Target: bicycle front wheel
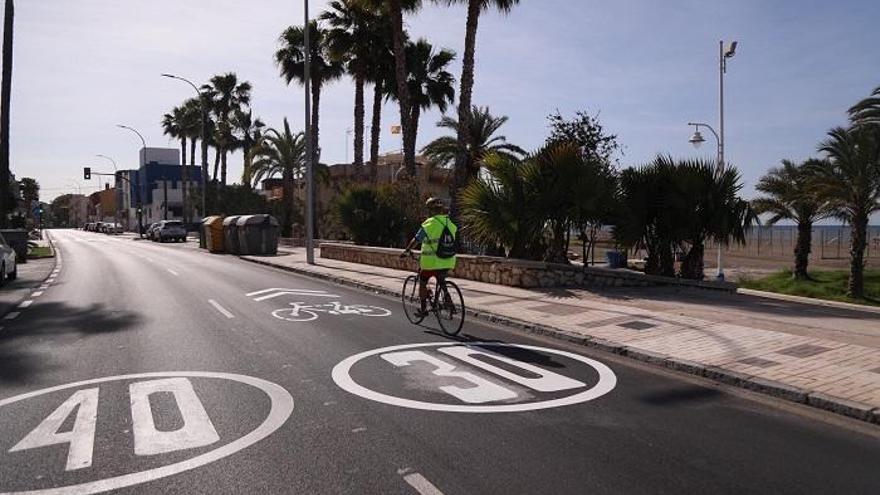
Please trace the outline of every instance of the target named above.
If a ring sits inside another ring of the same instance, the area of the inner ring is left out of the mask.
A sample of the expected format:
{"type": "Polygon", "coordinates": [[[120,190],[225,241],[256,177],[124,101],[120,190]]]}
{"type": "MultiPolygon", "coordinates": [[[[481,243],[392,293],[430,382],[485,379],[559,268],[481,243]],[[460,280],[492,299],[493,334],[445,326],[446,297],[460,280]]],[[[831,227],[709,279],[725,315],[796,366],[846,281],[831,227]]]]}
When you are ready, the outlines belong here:
{"type": "Polygon", "coordinates": [[[440,326],[444,334],[452,336],[456,335],[460,332],[464,322],[465,316],[465,307],[462,293],[456,284],[450,281],[446,281],[438,295],[438,299],[436,309],[436,315],[440,326]]]}
{"type": "Polygon", "coordinates": [[[420,308],[419,291],[419,283],[416,275],[411,275],[406,278],[403,287],[402,296],[402,300],[404,312],[408,320],[413,324],[419,324],[424,319],[424,315],[420,317],[416,315],[420,308]]]}

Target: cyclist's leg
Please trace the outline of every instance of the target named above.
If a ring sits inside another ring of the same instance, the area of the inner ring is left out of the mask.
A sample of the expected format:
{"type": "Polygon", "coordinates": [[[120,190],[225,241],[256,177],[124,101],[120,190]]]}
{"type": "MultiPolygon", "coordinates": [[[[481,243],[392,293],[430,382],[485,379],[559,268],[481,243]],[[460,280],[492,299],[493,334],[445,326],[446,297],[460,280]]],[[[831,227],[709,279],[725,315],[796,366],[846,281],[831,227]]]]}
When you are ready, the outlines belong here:
{"type": "Polygon", "coordinates": [[[445,288],[445,281],[447,276],[448,270],[437,270],[436,275],[438,289],[443,287],[442,294],[444,298],[443,303],[446,305],[452,305],[453,303],[451,297],[448,292],[445,288]]]}
{"type": "Polygon", "coordinates": [[[431,271],[423,271],[419,275],[419,288],[420,310],[423,314],[427,312],[427,299],[428,293],[427,284],[430,279],[435,274],[431,271]]]}

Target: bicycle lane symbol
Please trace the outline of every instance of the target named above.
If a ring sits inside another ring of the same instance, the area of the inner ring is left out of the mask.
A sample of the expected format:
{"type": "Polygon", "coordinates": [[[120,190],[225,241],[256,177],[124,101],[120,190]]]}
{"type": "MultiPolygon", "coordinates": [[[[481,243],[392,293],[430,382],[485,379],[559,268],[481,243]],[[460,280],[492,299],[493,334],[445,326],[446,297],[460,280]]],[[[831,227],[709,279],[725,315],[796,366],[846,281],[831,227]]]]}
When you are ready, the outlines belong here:
{"type": "MultiPolygon", "coordinates": [[[[347,305],[338,300],[325,303],[319,303],[315,304],[298,301],[288,303],[288,307],[275,309],[271,313],[273,317],[281,320],[295,322],[306,322],[316,320],[321,313],[336,316],[348,315],[378,317],[384,317],[392,315],[391,311],[383,307],[357,304],[347,305]]],[[[322,290],[315,290],[284,288],[271,288],[247,293],[246,296],[251,297],[256,302],[287,296],[292,296],[298,298],[316,297],[323,298],[337,298],[341,297],[322,290]]]]}

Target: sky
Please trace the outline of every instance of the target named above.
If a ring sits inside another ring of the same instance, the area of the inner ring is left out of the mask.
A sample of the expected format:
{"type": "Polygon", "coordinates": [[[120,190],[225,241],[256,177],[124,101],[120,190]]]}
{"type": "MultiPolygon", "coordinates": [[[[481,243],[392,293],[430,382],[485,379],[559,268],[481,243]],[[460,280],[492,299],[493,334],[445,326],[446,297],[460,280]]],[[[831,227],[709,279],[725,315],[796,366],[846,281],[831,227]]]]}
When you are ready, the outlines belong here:
{"type": "MultiPolygon", "coordinates": [[[[709,140],[697,151],[689,143],[688,121],[703,121],[718,128],[718,40],[737,40],[739,45],[725,77],[726,160],[742,171],[745,197],[752,197],[757,178],[784,158],[800,160],[817,155],[816,148],[831,127],[846,124],[846,109],[880,85],[880,29],[880,2],[873,0],[663,0],[524,0],[506,16],[492,10],[481,16],[477,44],[474,102],[510,119],[501,132],[511,141],[530,151],[539,148],[548,134],[546,115],[558,110],[568,117],[580,109],[596,115],[622,145],[621,168],[648,163],[658,152],[680,158],[712,157],[716,146],[709,140]]],[[[121,169],[136,167],[140,143],[135,135],[114,126],[122,123],[140,130],[150,147],[179,147],[179,143],[163,135],[159,120],[173,107],[194,94],[191,86],[159,76],[163,71],[181,75],[201,84],[215,74],[232,71],[253,84],[252,109],[267,125],[280,128],[286,115],[295,129],[303,128],[303,88],[285,85],[273,60],[279,34],[289,25],[303,25],[303,2],[288,0],[19,0],[16,4],[11,136],[11,168],[17,177],[35,177],[41,184],[43,201],[68,192],[89,193],[101,187],[98,177],[83,181],[82,166],[112,172],[110,163],[94,156],[100,153],[114,158],[121,169]]],[[[325,163],[341,163],[353,155],[346,131],[353,126],[353,83],[345,79],[326,87],[322,94],[320,142],[325,163]]],[[[460,54],[450,70],[459,79],[465,27],[465,8],[438,6],[426,1],[423,10],[404,19],[411,34],[460,54]]],[[[390,134],[390,126],[399,122],[397,107],[388,102],[383,109],[382,152],[400,149],[400,138],[390,134]]],[[[418,147],[445,133],[434,125],[441,115],[434,111],[422,114],[418,147]]],[[[241,154],[229,158],[229,178],[241,177],[241,154]]],[[[314,18],[324,9],[327,2],[313,0],[308,4],[314,18]]]]}

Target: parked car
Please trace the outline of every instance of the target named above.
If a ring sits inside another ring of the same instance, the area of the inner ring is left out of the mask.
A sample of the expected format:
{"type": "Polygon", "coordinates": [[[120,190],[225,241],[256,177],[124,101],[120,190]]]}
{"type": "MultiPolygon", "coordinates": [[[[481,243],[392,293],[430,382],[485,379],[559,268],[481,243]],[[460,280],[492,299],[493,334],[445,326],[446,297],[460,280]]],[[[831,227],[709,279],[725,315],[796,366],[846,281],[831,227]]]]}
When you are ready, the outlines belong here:
{"type": "Polygon", "coordinates": [[[144,236],[149,239],[151,240],[155,240],[153,236],[155,229],[159,226],[159,222],[155,222],[146,227],[146,228],[144,232],[144,236]]]}
{"type": "Polygon", "coordinates": [[[15,251],[7,242],[4,237],[0,233],[0,286],[4,285],[7,280],[15,280],[17,277],[17,260],[15,251]]]}
{"type": "Polygon", "coordinates": [[[89,231],[91,232],[95,230],[95,224],[94,222],[90,222],[85,225],[84,230],[89,231]]]}
{"type": "Polygon", "coordinates": [[[122,225],[117,223],[105,223],[103,226],[103,233],[110,235],[120,234],[124,232],[122,225]]]}
{"type": "Polygon", "coordinates": [[[164,220],[159,222],[153,233],[153,240],[160,242],[166,242],[167,240],[185,242],[186,238],[186,230],[182,222],[178,220],[164,220]]]}

